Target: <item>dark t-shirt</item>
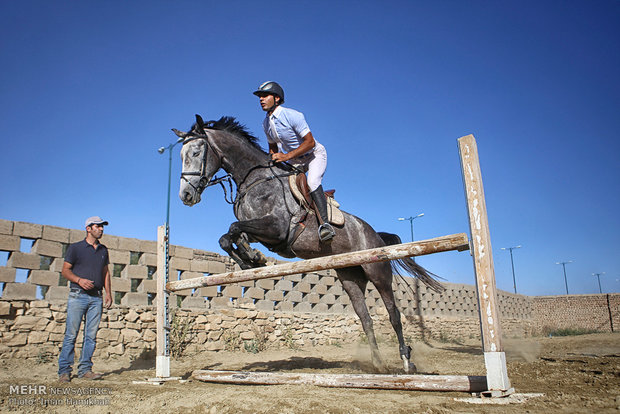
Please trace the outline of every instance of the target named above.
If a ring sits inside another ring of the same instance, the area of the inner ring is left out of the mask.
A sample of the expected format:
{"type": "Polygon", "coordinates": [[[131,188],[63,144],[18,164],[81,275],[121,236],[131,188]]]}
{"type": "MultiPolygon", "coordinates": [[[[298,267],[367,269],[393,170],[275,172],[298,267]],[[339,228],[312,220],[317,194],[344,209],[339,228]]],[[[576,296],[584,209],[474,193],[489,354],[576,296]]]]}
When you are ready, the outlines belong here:
{"type": "MultiPolygon", "coordinates": [[[[65,261],[73,265],[71,269],[73,273],[82,278],[88,279],[94,282],[95,287],[92,291],[101,291],[104,286],[103,272],[105,268],[109,263],[108,248],[100,243],[96,249],[84,240],[81,241],[71,244],[67,249],[65,256],[65,261]]],[[[71,288],[80,288],[78,284],[71,282],[70,285],[71,288]]]]}

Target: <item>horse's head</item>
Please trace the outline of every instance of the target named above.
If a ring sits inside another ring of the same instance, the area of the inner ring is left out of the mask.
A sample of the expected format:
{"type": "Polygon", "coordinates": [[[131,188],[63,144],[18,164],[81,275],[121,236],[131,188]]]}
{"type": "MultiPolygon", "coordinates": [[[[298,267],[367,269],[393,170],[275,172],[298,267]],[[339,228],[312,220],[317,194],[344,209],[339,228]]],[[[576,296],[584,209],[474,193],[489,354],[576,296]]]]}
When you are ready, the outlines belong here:
{"type": "Polygon", "coordinates": [[[204,127],[204,122],[200,116],[196,115],[196,123],[189,132],[183,132],[173,129],[173,130],[178,137],[183,138],[183,145],[181,149],[182,167],[179,196],[184,204],[191,206],[200,202],[202,192],[206,187],[212,177],[221,167],[221,162],[220,157],[216,154],[204,127]]]}

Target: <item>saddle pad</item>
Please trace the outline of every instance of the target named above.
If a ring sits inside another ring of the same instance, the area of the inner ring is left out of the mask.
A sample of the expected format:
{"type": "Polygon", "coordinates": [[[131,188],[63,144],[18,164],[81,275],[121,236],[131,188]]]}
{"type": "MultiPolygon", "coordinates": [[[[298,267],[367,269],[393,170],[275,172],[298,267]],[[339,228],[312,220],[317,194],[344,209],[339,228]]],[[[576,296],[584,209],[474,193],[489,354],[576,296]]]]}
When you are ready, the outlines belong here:
{"type": "MultiPolygon", "coordinates": [[[[342,212],[339,208],[340,204],[332,197],[326,197],[327,201],[327,209],[329,222],[334,225],[344,225],[344,216],[342,212]]],[[[307,204],[301,192],[296,184],[296,175],[290,175],[288,180],[291,191],[300,204],[312,212],[311,206],[307,206],[307,204]]]]}

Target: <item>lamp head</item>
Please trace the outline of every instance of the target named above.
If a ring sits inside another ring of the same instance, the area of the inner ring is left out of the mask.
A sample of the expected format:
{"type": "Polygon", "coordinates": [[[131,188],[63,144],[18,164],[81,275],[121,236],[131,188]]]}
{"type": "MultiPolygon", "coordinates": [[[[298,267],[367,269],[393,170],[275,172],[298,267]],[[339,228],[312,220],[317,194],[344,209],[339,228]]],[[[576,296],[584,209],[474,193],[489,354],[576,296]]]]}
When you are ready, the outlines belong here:
{"type": "Polygon", "coordinates": [[[165,150],[165,149],[164,147],[160,147],[158,150],[158,153],[163,154],[165,150]]]}

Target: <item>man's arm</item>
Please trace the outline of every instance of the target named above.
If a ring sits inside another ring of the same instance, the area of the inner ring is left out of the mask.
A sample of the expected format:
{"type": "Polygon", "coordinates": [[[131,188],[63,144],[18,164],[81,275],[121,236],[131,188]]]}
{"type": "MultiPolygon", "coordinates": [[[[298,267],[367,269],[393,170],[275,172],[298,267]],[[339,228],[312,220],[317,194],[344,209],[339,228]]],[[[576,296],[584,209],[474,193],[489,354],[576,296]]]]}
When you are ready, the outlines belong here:
{"type": "Polygon", "coordinates": [[[105,296],[104,301],[104,305],[106,308],[110,308],[112,304],[111,287],[111,280],[110,276],[109,267],[110,266],[106,265],[103,272],[105,296]]]}
{"type": "MultiPolygon", "coordinates": [[[[302,155],[311,150],[315,147],[315,141],[311,132],[309,132],[302,138],[303,140],[299,147],[290,152],[285,154],[277,152],[272,153],[272,161],[279,162],[288,161],[302,155]]],[[[271,143],[270,145],[270,154],[271,152],[271,143]]]]}
{"type": "Polygon", "coordinates": [[[63,267],[61,273],[64,278],[74,283],[78,284],[81,288],[85,290],[89,290],[94,288],[94,282],[88,279],[82,278],[74,274],[72,270],[73,264],[65,261],[63,264],[63,267]]]}

